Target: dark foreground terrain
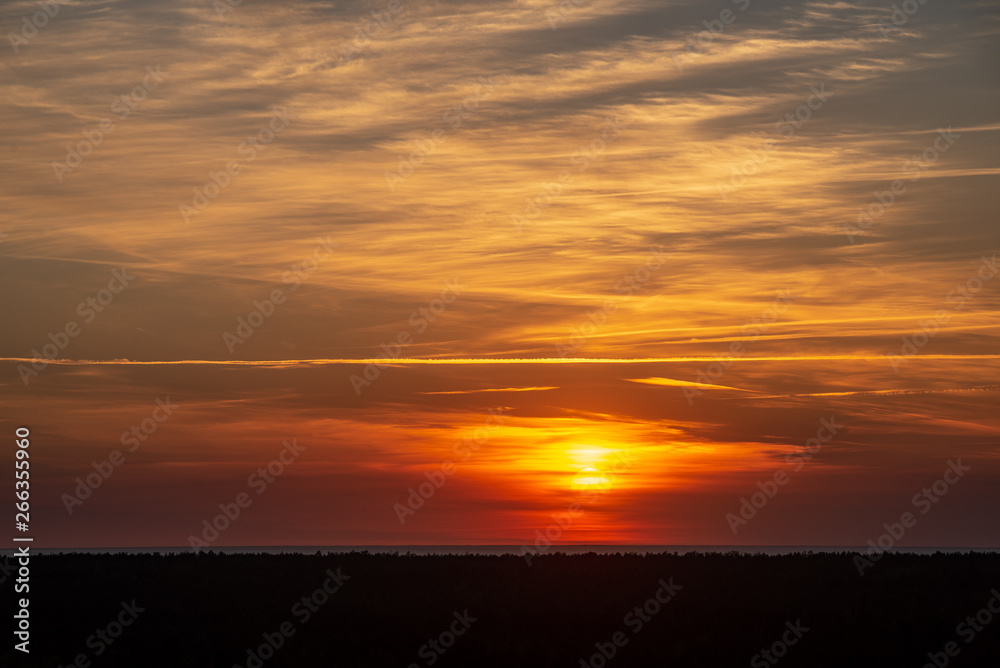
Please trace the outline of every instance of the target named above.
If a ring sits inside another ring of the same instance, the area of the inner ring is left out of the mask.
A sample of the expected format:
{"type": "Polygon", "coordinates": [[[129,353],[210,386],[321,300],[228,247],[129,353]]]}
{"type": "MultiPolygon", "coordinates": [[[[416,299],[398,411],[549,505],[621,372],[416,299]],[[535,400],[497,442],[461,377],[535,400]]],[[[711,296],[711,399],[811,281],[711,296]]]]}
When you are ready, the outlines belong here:
{"type": "Polygon", "coordinates": [[[333,556],[196,554],[167,556],[60,555],[31,558],[31,656],[27,662],[7,644],[4,666],[172,667],[485,666],[839,666],[1000,666],[1000,554],[886,555],[860,577],[851,553],[782,556],[703,554],[541,556],[531,565],[514,556],[404,556],[353,553],[333,556]]]}

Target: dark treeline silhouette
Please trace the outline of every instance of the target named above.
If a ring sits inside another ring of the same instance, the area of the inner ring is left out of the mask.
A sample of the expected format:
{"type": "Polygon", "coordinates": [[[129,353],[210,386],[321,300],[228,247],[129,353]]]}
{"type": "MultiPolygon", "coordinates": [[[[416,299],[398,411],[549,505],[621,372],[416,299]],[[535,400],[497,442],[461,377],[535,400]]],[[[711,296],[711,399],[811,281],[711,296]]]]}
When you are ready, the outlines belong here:
{"type": "Polygon", "coordinates": [[[95,667],[194,667],[459,666],[463,667],[584,666],[924,666],[936,654],[951,666],[1000,666],[1000,615],[969,638],[972,627],[958,626],[985,607],[1000,584],[1000,554],[885,555],[860,577],[851,552],[776,556],[705,553],[544,555],[529,564],[517,556],[426,556],[354,552],[334,555],[225,555],[214,553],[171,555],[64,554],[33,557],[31,575],[31,655],[27,662],[9,647],[4,666],[72,666],[80,654],[95,667]],[[958,656],[941,654],[950,641],[958,656]]]}

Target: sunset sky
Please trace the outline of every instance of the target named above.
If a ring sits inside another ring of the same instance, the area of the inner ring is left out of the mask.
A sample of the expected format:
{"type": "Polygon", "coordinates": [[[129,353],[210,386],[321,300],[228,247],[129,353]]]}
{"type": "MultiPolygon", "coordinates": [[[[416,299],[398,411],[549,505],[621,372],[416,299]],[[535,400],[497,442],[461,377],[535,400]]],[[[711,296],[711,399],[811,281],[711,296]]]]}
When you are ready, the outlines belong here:
{"type": "Polygon", "coordinates": [[[0,128],[0,305],[2,309],[0,423],[8,439],[19,425],[32,429],[33,527],[40,547],[182,546],[241,492],[253,500],[212,545],[530,544],[575,502],[583,506],[555,543],[863,545],[916,506],[918,519],[902,546],[999,546],[995,519],[1000,513],[1000,269],[996,261],[1000,183],[999,2],[929,0],[909,16],[886,2],[407,1],[329,2],[66,0],[41,11],[35,1],[0,6],[0,128]],[[728,516],[780,470],[788,482],[734,534],[728,516]],[[125,461],[70,513],[65,497],[117,449],[125,461]],[[924,515],[912,500],[960,459],[969,469],[924,515]],[[247,480],[293,440],[302,450],[264,490],[247,480]],[[414,513],[399,513],[414,489],[442,474],[445,482],[414,513]],[[128,431],[154,425],[129,452],[128,431]],[[801,460],[808,439],[823,439],[811,460],[801,460]]]}

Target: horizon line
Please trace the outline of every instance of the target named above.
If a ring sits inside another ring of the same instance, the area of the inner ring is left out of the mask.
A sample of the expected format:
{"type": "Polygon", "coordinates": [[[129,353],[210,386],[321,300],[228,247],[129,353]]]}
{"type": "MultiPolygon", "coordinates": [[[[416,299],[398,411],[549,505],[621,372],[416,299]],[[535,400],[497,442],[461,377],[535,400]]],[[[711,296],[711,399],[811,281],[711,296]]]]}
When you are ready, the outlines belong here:
{"type": "MultiPolygon", "coordinates": [[[[251,366],[274,367],[345,365],[366,365],[373,364],[381,366],[406,365],[463,364],[628,364],[655,363],[716,362],[723,360],[729,362],[790,361],[874,361],[889,360],[900,355],[890,353],[881,355],[861,354],[811,355],[791,356],[772,355],[743,357],[715,355],[633,358],[572,358],[562,357],[516,358],[467,357],[463,358],[397,358],[385,357],[363,358],[326,358],[267,360],[216,360],[196,359],[174,360],[132,360],[125,358],[98,360],[53,359],[34,357],[0,357],[0,361],[20,363],[67,366],[143,366],[178,365],[251,366]]],[[[906,360],[977,360],[1000,359],[1000,354],[930,354],[907,356],[906,360]]]]}
{"type": "MultiPolygon", "coordinates": [[[[292,548],[365,548],[382,547],[401,548],[405,547],[428,548],[525,547],[532,547],[519,543],[421,544],[413,543],[379,543],[375,544],[281,544],[211,546],[207,548],[193,548],[189,545],[70,547],[46,547],[32,546],[38,549],[87,550],[104,549],[181,549],[191,551],[209,551],[217,549],[292,548]]],[[[564,542],[559,547],[711,547],[748,548],[794,548],[798,547],[849,548],[869,549],[870,545],[797,544],[698,544],[652,543],[587,543],[564,542]]],[[[1000,546],[932,545],[897,546],[885,550],[928,549],[953,549],[1000,550],[1000,546]]],[[[12,550],[16,548],[1,548],[12,550]]]]}

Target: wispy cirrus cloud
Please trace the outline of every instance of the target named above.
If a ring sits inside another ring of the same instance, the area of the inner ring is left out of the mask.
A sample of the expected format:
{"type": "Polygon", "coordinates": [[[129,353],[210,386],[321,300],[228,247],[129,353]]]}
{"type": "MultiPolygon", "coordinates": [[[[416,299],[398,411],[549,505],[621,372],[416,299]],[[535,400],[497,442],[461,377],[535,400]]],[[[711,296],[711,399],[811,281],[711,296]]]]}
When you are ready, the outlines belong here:
{"type": "MultiPolygon", "coordinates": [[[[470,286],[461,308],[449,313],[410,350],[439,355],[460,340],[464,355],[540,355],[579,318],[579,310],[614,297],[615,279],[635,267],[649,244],[660,244],[677,258],[587,341],[584,356],[623,356],[656,344],[649,330],[688,327],[708,339],[752,309],[761,292],[827,281],[812,304],[801,303],[790,316],[797,322],[879,316],[887,299],[922,317],[948,281],[998,239],[987,215],[996,165],[995,88],[975,84],[991,77],[985,57],[997,30],[988,7],[967,2],[925,6],[899,33],[885,39],[873,26],[892,11],[879,3],[791,4],[756,2],[679,73],[670,58],[713,17],[700,5],[621,2],[581,8],[550,30],[546,2],[409,5],[355,58],[347,61],[337,47],[367,19],[362,3],[242,5],[221,17],[199,1],[159,7],[137,2],[81,3],[67,5],[29,46],[3,61],[8,105],[0,117],[11,138],[0,153],[0,200],[9,213],[3,257],[26,285],[3,304],[26,312],[5,339],[7,356],[21,356],[77,303],[61,297],[96,280],[100,264],[126,263],[143,277],[126,311],[110,312],[100,338],[79,345],[96,358],[224,358],[218,335],[309,252],[316,236],[333,235],[340,246],[336,261],[314,273],[289,305],[245,347],[253,357],[363,357],[405,325],[405,318],[447,279],[459,276],[470,286]],[[841,229],[948,125],[963,136],[855,246],[841,229]],[[276,104],[287,108],[293,120],[188,226],[177,213],[178,204],[239,154],[240,143],[261,130],[276,104]],[[761,163],[749,183],[721,200],[718,189],[806,99],[813,84],[829,90],[830,100],[761,163]],[[384,177],[474,94],[481,76],[502,75],[503,85],[474,106],[398,192],[389,192],[384,177]],[[576,176],[530,230],[516,235],[507,218],[564,169],[576,176]],[[110,116],[117,126],[61,184],[51,170],[94,124],[110,116]],[[122,120],[114,116],[112,101],[141,83],[147,66],[160,66],[166,78],[122,120]],[[604,122],[615,117],[628,124],[619,138],[596,155],[589,152],[604,122]],[[94,51],[85,62],[72,56],[94,42],[116,44],[115,52],[94,51]]],[[[810,344],[852,352],[861,338],[879,339],[871,329],[810,344]]],[[[14,25],[28,5],[6,5],[0,24],[14,25]]],[[[802,325],[803,344],[820,329],[802,325]]],[[[995,309],[994,296],[977,308],[995,309]]]]}

